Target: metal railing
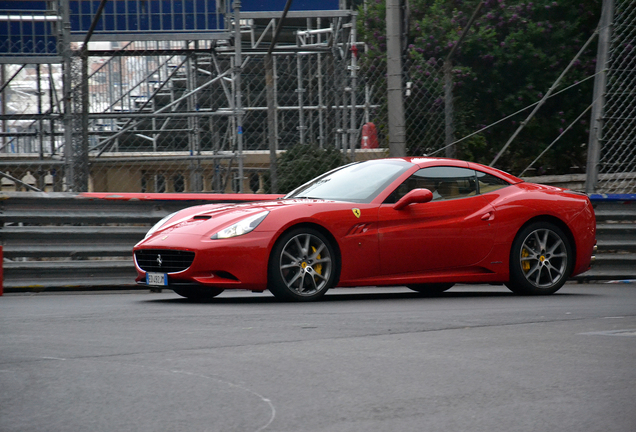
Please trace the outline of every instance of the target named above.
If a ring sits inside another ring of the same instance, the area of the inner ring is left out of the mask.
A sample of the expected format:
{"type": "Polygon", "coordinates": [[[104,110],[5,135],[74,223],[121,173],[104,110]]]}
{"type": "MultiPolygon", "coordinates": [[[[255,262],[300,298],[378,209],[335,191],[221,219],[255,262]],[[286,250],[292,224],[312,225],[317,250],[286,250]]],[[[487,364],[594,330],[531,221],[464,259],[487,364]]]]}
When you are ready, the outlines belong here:
{"type": "MultiPolygon", "coordinates": [[[[4,279],[4,288],[6,292],[28,290],[112,288],[117,289],[137,287],[134,282],[136,274],[132,259],[132,247],[143,238],[150,226],[169,213],[189,206],[207,203],[224,203],[272,199],[278,195],[184,194],[120,194],[22,193],[0,194],[0,241],[4,254],[4,262],[0,261],[0,280],[4,279]]],[[[593,269],[575,278],[580,281],[636,279],[636,195],[607,196],[593,195],[592,200],[596,207],[598,248],[597,258],[593,269]]]]}
{"type": "Polygon", "coordinates": [[[580,281],[602,280],[625,281],[636,281],[636,195],[590,195],[594,205],[597,223],[597,243],[598,249],[595,262],[591,270],[575,278],[580,281]]]}
{"type": "Polygon", "coordinates": [[[270,199],[278,197],[273,195],[191,194],[117,194],[19,193],[0,194],[0,244],[3,248],[4,262],[0,263],[0,271],[3,275],[5,290],[20,289],[43,289],[77,287],[85,289],[92,287],[133,287],[136,274],[132,259],[132,247],[143,238],[149,227],[165,216],[177,210],[194,205],[214,203],[228,203],[270,199]]]}

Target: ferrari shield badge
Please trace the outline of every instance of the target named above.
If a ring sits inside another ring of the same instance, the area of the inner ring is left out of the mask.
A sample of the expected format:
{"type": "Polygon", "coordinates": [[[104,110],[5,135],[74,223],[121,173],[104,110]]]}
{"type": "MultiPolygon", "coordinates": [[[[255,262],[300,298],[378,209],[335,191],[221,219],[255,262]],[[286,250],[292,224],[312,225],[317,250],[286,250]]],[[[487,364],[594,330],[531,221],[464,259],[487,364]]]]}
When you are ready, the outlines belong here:
{"type": "Polygon", "coordinates": [[[357,217],[355,218],[360,218],[361,214],[361,213],[360,209],[356,208],[353,208],[352,210],[353,214],[357,217]]]}

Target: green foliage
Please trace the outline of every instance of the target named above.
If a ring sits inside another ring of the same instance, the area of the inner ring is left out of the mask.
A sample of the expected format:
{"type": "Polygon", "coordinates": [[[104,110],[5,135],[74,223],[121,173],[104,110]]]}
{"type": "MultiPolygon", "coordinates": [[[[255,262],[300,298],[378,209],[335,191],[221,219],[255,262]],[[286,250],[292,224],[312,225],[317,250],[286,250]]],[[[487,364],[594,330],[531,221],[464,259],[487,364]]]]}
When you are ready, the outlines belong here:
{"type": "MultiPolygon", "coordinates": [[[[453,58],[454,103],[456,137],[465,136],[539,101],[593,33],[600,17],[601,0],[536,0],[532,1],[510,0],[486,0],[473,25],[453,58]]],[[[435,88],[419,74],[429,73],[430,65],[439,65],[456,43],[480,0],[409,0],[410,16],[406,59],[416,66],[409,69],[414,88],[428,86],[431,93],[439,94],[443,83],[435,82],[435,88]]],[[[514,173],[522,170],[592,103],[593,78],[549,100],[513,143],[497,165],[514,173]]],[[[589,115],[583,117],[539,162],[539,169],[556,173],[566,173],[574,166],[585,167],[589,115]]],[[[367,42],[369,49],[361,63],[367,72],[372,68],[386,67],[385,15],[384,0],[367,4],[367,14],[360,8],[359,38],[367,42]]],[[[513,118],[487,130],[471,141],[460,144],[457,156],[489,163],[531,111],[527,110],[513,118]]],[[[594,75],[596,43],[591,43],[557,90],[565,88],[594,75]]]]}
{"type": "MultiPolygon", "coordinates": [[[[341,151],[330,146],[324,150],[314,145],[306,145],[298,144],[288,149],[278,157],[278,193],[287,193],[316,177],[330,170],[345,164],[346,160],[341,151]]],[[[265,181],[267,190],[271,189],[269,182],[269,175],[265,181]]]]}

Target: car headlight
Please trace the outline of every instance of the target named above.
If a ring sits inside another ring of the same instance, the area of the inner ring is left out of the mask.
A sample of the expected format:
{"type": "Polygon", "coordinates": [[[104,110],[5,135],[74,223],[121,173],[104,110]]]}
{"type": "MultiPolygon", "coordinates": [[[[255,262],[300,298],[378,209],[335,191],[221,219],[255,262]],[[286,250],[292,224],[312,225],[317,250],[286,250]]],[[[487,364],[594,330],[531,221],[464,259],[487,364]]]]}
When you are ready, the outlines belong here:
{"type": "Polygon", "coordinates": [[[211,236],[211,239],[224,239],[233,237],[243,235],[250,232],[256,228],[265,218],[269,213],[269,211],[264,211],[246,218],[216,233],[211,236]]]}
{"type": "Polygon", "coordinates": [[[160,228],[170,219],[178,212],[173,212],[163,218],[152,227],[146,234],[144,238],[148,238],[150,236],[160,228]]]}

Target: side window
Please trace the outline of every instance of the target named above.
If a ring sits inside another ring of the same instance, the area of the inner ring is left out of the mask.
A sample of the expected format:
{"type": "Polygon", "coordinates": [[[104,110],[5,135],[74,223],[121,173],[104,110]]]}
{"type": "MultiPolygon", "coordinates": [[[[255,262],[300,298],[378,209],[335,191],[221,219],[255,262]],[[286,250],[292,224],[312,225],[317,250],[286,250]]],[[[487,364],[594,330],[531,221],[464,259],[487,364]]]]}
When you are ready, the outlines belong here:
{"type": "Polygon", "coordinates": [[[454,167],[431,167],[421,169],[415,173],[401,184],[385,201],[385,203],[395,203],[407,193],[414,189],[421,188],[429,189],[433,194],[433,201],[459,198],[476,195],[477,191],[475,171],[470,169],[454,167]]]}
{"type": "Polygon", "coordinates": [[[480,194],[484,194],[490,192],[500,189],[510,185],[506,181],[496,177],[476,170],[477,181],[480,194]]]}

